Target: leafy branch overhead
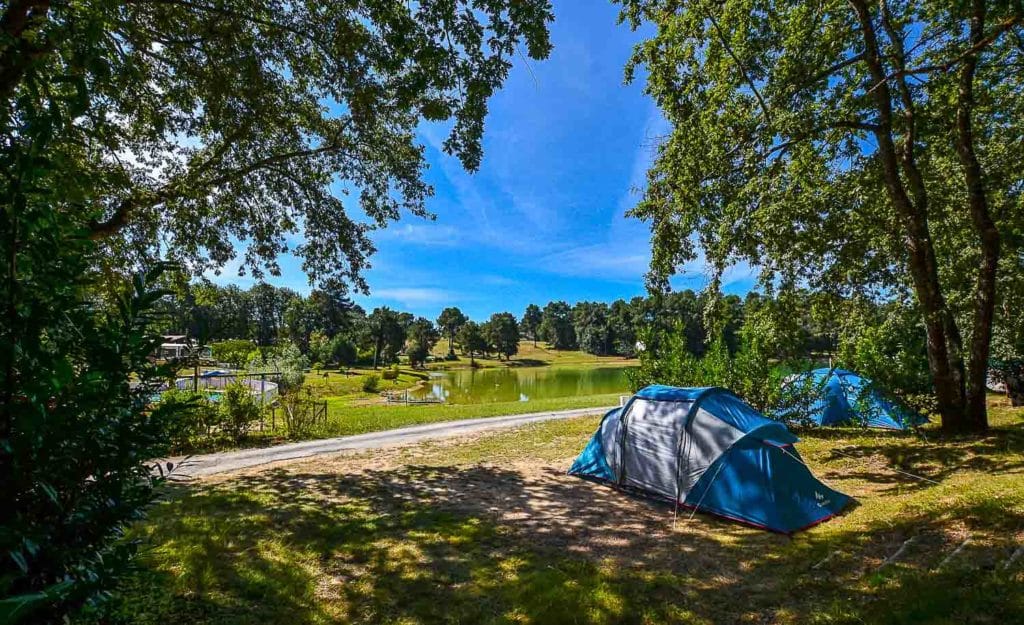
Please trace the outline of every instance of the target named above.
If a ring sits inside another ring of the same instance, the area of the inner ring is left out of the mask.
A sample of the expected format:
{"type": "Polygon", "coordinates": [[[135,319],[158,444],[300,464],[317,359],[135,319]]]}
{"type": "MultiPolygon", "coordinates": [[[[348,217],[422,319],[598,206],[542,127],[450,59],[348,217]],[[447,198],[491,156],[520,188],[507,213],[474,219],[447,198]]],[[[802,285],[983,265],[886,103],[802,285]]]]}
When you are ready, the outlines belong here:
{"type": "Polygon", "coordinates": [[[471,171],[479,166],[487,100],[503,82],[522,46],[531,59],[545,59],[551,50],[546,24],[553,18],[548,0],[455,0],[429,3],[214,0],[90,0],[75,3],[17,0],[7,4],[0,19],[0,90],[6,97],[0,119],[5,135],[46,111],[54,114],[50,157],[62,164],[62,183],[69,187],[68,210],[104,244],[110,267],[124,267],[166,254],[198,271],[230,261],[240,240],[246,247],[244,263],[253,273],[276,269],[275,257],[292,246],[312,279],[367,287],[360,276],[373,249],[367,232],[398,218],[403,211],[425,217],[430,187],[421,179],[426,163],[415,133],[422,122],[444,122],[449,131],[443,147],[471,171]]]}

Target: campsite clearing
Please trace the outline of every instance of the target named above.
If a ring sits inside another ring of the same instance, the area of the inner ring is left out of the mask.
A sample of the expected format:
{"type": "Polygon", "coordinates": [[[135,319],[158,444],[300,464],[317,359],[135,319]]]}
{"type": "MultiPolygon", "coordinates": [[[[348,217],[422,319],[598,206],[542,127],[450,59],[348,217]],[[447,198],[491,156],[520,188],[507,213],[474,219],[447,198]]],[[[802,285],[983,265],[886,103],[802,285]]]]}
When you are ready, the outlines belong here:
{"type": "Polygon", "coordinates": [[[140,573],[128,581],[114,607],[123,623],[434,623],[1012,623],[1024,610],[1024,558],[1012,559],[1024,541],[1024,410],[1010,410],[1001,399],[992,399],[993,430],[985,437],[922,440],[910,433],[823,428],[800,432],[799,450],[818,477],[859,502],[836,519],[790,538],[700,514],[673,516],[673,508],[564,475],[597,426],[597,416],[532,425],[513,431],[352,455],[321,457],[177,486],[133,534],[147,542],[140,573]]]}

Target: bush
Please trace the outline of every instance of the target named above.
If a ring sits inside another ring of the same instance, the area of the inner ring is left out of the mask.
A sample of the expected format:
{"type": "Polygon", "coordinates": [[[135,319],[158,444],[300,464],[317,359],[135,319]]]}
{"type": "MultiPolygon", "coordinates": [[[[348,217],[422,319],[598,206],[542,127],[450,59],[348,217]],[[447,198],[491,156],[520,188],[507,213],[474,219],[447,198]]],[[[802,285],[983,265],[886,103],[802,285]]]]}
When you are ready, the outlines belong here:
{"type": "Polygon", "coordinates": [[[279,404],[281,408],[285,428],[290,438],[307,438],[315,433],[316,425],[316,411],[320,406],[318,399],[308,387],[293,391],[280,396],[279,404]]]}
{"type": "Polygon", "coordinates": [[[253,424],[262,417],[262,407],[255,397],[250,387],[238,380],[225,388],[220,400],[216,405],[219,418],[218,426],[222,432],[234,442],[239,442],[247,435],[253,424]]]}
{"type": "Polygon", "coordinates": [[[392,365],[392,366],[382,371],[381,376],[384,380],[394,381],[398,379],[400,372],[400,368],[396,365],[392,365]]]}
{"type": "Polygon", "coordinates": [[[858,306],[855,301],[847,312],[838,347],[838,359],[843,365],[905,400],[913,409],[929,414],[934,408],[934,391],[928,366],[925,332],[918,313],[910,307],[898,304],[890,304],[883,307],[858,306]]]}
{"type": "MultiPolygon", "coordinates": [[[[150,405],[159,378],[169,378],[171,370],[150,365],[147,360],[161,340],[151,329],[151,307],[163,294],[147,287],[157,278],[156,272],[134,281],[107,310],[99,307],[91,285],[84,280],[91,267],[86,239],[68,234],[69,228],[53,213],[34,214],[32,205],[15,214],[21,234],[17,251],[6,247],[7,236],[0,237],[3,258],[10,252],[18,262],[1,265],[0,300],[11,305],[3,326],[0,358],[0,444],[0,489],[4,499],[0,520],[0,622],[58,623],[85,603],[96,603],[128,568],[138,545],[121,539],[126,526],[138,520],[154,496],[154,488],[160,481],[148,459],[166,456],[173,406],[150,405]]],[[[4,213],[2,228],[10,228],[10,213],[4,213]]]]}
{"type": "Polygon", "coordinates": [[[653,383],[685,387],[719,386],[730,389],[754,407],[770,416],[780,406],[794,398],[783,395],[785,370],[802,369],[802,364],[773,361],[760,326],[751,319],[740,333],[740,345],[736,354],[730,354],[723,335],[713,341],[701,357],[690,352],[685,327],[681,326],[659,337],[657,351],[646,350],[641,356],[641,366],[627,373],[634,390],[653,383]]]}
{"type": "Polygon", "coordinates": [[[362,383],[362,391],[369,393],[376,393],[379,389],[380,376],[374,374],[369,374],[364,379],[362,383]]]}
{"type": "Polygon", "coordinates": [[[169,423],[170,453],[186,453],[207,443],[219,419],[216,406],[210,401],[206,393],[174,388],[162,393],[159,400],[159,405],[175,416],[169,423]]]}

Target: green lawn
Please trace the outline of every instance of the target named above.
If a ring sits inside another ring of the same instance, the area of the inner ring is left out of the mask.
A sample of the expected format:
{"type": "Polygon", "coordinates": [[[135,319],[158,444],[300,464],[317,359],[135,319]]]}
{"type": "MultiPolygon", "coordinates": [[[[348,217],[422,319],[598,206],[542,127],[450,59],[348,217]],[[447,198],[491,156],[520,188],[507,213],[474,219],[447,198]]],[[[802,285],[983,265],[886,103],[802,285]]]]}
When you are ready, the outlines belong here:
{"type": "MultiPolygon", "coordinates": [[[[475,361],[479,367],[530,366],[621,366],[637,365],[638,361],[617,356],[598,356],[575,350],[557,350],[550,348],[545,342],[538,342],[536,347],[532,341],[523,340],[519,342],[518,353],[508,360],[493,358],[475,357],[475,361]]],[[[429,364],[429,368],[436,369],[465,368],[470,366],[470,358],[459,353],[459,361],[440,361],[429,364]]],[[[442,359],[447,353],[448,345],[446,340],[442,340],[433,348],[433,354],[442,359]]]]}
{"type": "Polygon", "coordinates": [[[596,425],[596,417],[549,422],[466,441],[431,444],[364,455],[320,458],[175,490],[133,534],[146,544],[141,571],[127,582],[113,603],[115,623],[537,623],[1017,623],[1024,612],[1024,557],[1008,570],[1002,564],[1024,540],[1024,410],[993,409],[994,430],[985,437],[922,440],[912,435],[828,429],[802,432],[801,452],[819,477],[859,500],[846,514],[791,539],[703,515],[681,514],[674,524],[671,509],[563,474],[596,425]],[[880,565],[911,537],[917,537],[891,566],[880,565]],[[945,567],[938,566],[967,536],[972,540],[945,567]],[[905,477],[895,468],[926,476],[938,485],[905,477]]]}
{"type": "Polygon", "coordinates": [[[342,399],[328,399],[328,423],[317,433],[322,437],[342,436],[390,429],[410,425],[453,420],[583,408],[614,406],[619,404],[619,393],[532,400],[528,402],[502,402],[475,404],[385,405],[373,405],[353,406],[342,399]]]}

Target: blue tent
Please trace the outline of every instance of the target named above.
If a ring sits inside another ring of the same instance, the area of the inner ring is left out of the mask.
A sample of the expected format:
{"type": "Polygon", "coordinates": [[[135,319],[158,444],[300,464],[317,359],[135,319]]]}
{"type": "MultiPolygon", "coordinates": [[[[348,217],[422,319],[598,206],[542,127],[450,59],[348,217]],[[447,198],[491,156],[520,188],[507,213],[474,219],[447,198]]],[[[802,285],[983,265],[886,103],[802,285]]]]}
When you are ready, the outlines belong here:
{"type": "MultiPolygon", "coordinates": [[[[810,385],[819,395],[809,407],[808,417],[818,425],[838,425],[856,423],[865,424],[869,427],[902,430],[926,423],[928,419],[885,393],[868,379],[843,369],[820,368],[797,376],[788,382],[789,385],[810,385]]],[[[776,415],[784,420],[797,411],[789,407],[783,407],[776,415]]]]}
{"type": "Polygon", "coordinates": [[[829,488],[814,477],[793,446],[797,440],[783,423],[767,419],[734,394],[722,388],[678,388],[656,385],[642,389],[623,406],[607,413],[594,436],[570,468],[569,474],[643,492],[691,508],[782,533],[793,533],[831,518],[846,506],[850,497],[829,488]]]}

